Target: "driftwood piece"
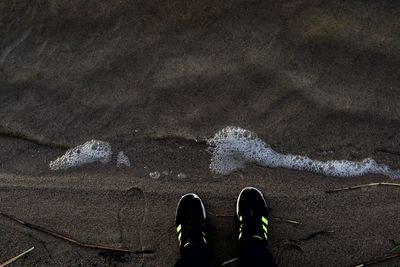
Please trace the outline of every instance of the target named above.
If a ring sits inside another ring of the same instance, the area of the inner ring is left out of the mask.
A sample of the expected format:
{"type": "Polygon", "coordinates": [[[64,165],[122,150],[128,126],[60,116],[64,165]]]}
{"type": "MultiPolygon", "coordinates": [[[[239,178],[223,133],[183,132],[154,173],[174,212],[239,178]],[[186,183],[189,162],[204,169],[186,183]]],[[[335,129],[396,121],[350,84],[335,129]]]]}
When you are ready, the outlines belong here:
{"type": "Polygon", "coordinates": [[[35,248],[33,247],[30,248],[22,253],[12,258],[1,264],[0,263],[0,267],[4,267],[12,263],[22,257],[30,252],[35,248]]]}
{"type": "Polygon", "coordinates": [[[380,182],[376,182],[378,183],[372,183],[359,185],[346,187],[333,189],[327,190],[324,192],[328,193],[332,193],[344,191],[353,190],[359,189],[367,187],[379,186],[398,187],[399,187],[400,190],[400,184],[396,183],[380,182]]]}
{"type": "Polygon", "coordinates": [[[55,232],[33,224],[24,221],[20,219],[6,213],[2,211],[0,211],[0,215],[1,215],[11,220],[27,227],[52,236],[63,240],[85,248],[97,249],[110,251],[127,253],[136,254],[153,254],[156,252],[153,250],[131,250],[119,248],[116,248],[102,245],[94,244],[90,244],[81,242],[69,237],[60,234],[55,232]]]}
{"type": "Polygon", "coordinates": [[[399,257],[400,257],[400,253],[390,255],[381,257],[364,262],[356,265],[353,267],[360,267],[369,266],[378,263],[382,262],[399,257]]]}

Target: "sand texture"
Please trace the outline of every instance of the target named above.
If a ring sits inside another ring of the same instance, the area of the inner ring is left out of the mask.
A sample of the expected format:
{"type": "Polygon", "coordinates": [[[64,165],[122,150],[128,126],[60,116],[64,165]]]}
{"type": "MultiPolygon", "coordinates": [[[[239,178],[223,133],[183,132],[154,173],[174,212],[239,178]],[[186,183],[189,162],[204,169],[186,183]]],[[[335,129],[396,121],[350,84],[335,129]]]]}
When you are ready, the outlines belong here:
{"type": "MultiPolygon", "coordinates": [[[[356,178],[338,178],[280,168],[272,169],[253,165],[226,176],[212,174],[209,168],[211,158],[205,140],[224,127],[231,125],[251,130],[281,153],[299,154],[322,161],[339,159],[360,160],[369,157],[400,170],[400,3],[396,1],[339,1],[295,0],[291,1],[153,0],[125,1],[42,0],[38,1],[0,1],[0,210],[27,221],[81,241],[135,250],[155,250],[153,254],[111,254],[101,250],[82,248],[23,226],[0,216],[0,264],[34,245],[36,249],[12,266],[172,266],[180,255],[173,225],[176,205],[181,194],[194,191],[201,196],[209,212],[210,224],[210,242],[215,266],[236,256],[237,231],[233,215],[236,197],[244,186],[255,185],[264,192],[271,206],[271,216],[288,218],[301,222],[298,226],[272,218],[270,249],[281,266],[350,266],[382,255],[400,241],[400,188],[380,186],[331,194],[324,192],[329,189],[373,182],[398,182],[381,175],[369,175],[356,178]],[[110,142],[114,153],[111,164],[95,163],[88,167],[71,170],[51,171],[48,165],[67,150],[92,139],[110,142]],[[117,151],[124,151],[132,167],[116,168],[117,151]],[[302,240],[312,233],[328,230],[334,232],[302,240]],[[148,176],[152,172],[160,172],[159,178],[148,176]]],[[[375,266],[400,266],[400,259],[395,259],[375,266]]]]}

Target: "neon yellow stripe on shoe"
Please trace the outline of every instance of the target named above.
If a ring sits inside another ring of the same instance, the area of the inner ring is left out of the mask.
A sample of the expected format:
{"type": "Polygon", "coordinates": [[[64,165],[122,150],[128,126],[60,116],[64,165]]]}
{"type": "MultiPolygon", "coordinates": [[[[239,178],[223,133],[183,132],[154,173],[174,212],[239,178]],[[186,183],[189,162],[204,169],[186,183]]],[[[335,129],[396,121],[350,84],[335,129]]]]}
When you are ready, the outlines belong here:
{"type": "Polygon", "coordinates": [[[266,226],[264,224],[263,227],[265,234],[269,233],[268,232],[268,230],[266,226]]]}
{"type": "Polygon", "coordinates": [[[262,221],[267,227],[269,225],[269,221],[263,216],[262,217],[262,221]]]}
{"type": "Polygon", "coordinates": [[[177,228],[177,232],[179,233],[180,232],[182,227],[180,223],[177,228]]]}
{"type": "Polygon", "coordinates": [[[202,237],[204,241],[205,244],[207,244],[207,241],[205,237],[206,237],[206,236],[205,232],[202,232],[202,237]]]}

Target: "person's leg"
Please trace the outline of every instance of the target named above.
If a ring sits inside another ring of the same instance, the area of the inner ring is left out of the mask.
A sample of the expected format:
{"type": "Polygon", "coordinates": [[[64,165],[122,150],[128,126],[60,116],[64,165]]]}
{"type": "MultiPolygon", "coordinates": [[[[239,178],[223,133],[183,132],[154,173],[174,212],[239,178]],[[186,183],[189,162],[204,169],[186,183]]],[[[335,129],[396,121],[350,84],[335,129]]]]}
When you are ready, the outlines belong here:
{"type": "Polygon", "coordinates": [[[176,226],[178,238],[180,246],[181,258],[174,267],[210,267],[210,260],[207,246],[207,242],[205,233],[206,213],[203,202],[201,200],[196,194],[191,193],[184,195],[180,200],[176,212],[176,226]]]}
{"type": "Polygon", "coordinates": [[[189,248],[185,253],[181,254],[181,259],[179,259],[175,266],[176,267],[208,267],[210,266],[210,262],[209,255],[207,249],[208,248],[189,248]]]}
{"type": "Polygon", "coordinates": [[[253,238],[242,242],[240,245],[239,259],[240,263],[240,267],[265,267],[276,266],[272,255],[268,249],[267,244],[260,240],[253,238]]]}
{"type": "Polygon", "coordinates": [[[241,192],[237,200],[237,217],[239,221],[239,261],[241,267],[263,267],[276,266],[272,256],[268,249],[268,229],[269,225],[268,216],[268,209],[263,194],[258,189],[251,187],[246,187],[241,192]]]}

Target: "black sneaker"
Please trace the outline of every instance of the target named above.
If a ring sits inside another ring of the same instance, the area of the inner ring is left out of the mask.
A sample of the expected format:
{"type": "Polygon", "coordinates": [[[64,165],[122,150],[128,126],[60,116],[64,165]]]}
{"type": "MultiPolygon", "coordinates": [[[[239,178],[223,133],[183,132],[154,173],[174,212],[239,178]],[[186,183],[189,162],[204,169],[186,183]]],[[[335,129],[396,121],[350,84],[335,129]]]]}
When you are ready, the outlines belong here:
{"type": "Polygon", "coordinates": [[[189,193],[181,197],[176,212],[176,225],[177,233],[181,251],[182,254],[187,248],[195,246],[203,246],[207,245],[206,235],[204,230],[206,223],[206,213],[203,202],[201,200],[197,195],[193,193],[189,193]]]}
{"type": "Polygon", "coordinates": [[[241,192],[238,197],[237,202],[237,217],[239,221],[240,225],[239,232],[239,241],[244,240],[251,238],[256,238],[268,242],[268,228],[269,224],[268,217],[268,209],[263,194],[257,189],[253,187],[245,187],[241,192]]]}

